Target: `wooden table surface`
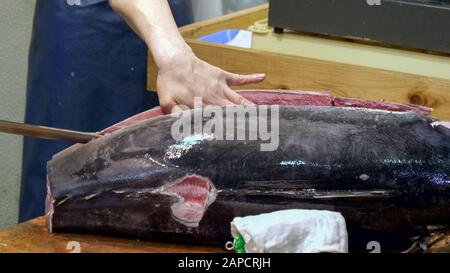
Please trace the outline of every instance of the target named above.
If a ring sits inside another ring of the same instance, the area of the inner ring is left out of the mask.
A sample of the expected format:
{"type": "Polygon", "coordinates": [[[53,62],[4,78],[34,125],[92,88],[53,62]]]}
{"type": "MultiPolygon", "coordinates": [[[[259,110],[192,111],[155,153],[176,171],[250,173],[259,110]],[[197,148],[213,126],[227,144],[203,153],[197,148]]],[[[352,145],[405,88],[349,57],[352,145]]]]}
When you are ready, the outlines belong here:
{"type": "Polygon", "coordinates": [[[68,253],[79,250],[82,253],[212,253],[223,252],[226,250],[218,248],[177,245],[125,239],[121,238],[74,234],[66,234],[58,233],[50,234],[47,229],[45,219],[42,217],[4,229],[0,229],[0,252],[23,252],[28,253],[33,252],[56,253],[68,253]]]}
{"type": "MultiPolygon", "coordinates": [[[[35,252],[44,253],[68,253],[72,252],[91,253],[221,253],[226,251],[220,248],[193,246],[166,244],[157,242],[141,241],[112,237],[89,235],[58,233],[50,234],[47,229],[45,219],[42,217],[4,229],[0,229],[0,253],[5,252],[18,252],[31,253],[35,252]]],[[[450,253],[450,233],[448,233],[445,239],[438,242],[431,247],[427,252],[439,252],[450,253]]],[[[382,252],[398,252],[400,251],[384,250],[382,252]]]]}

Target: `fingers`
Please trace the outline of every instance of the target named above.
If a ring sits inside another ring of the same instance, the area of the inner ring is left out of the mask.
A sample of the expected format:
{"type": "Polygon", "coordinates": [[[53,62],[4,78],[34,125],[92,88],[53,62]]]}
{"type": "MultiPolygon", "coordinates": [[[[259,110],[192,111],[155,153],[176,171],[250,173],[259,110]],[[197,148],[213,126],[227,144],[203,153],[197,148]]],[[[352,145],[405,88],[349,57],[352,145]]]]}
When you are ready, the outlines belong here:
{"type": "MultiPolygon", "coordinates": [[[[226,89],[222,92],[224,92],[224,97],[218,98],[212,101],[207,101],[209,102],[203,101],[202,103],[202,107],[211,106],[222,106],[245,105],[253,105],[253,103],[230,89],[226,89]]],[[[160,104],[162,112],[169,115],[173,111],[179,111],[186,110],[190,108],[193,109],[195,105],[193,102],[186,105],[178,104],[173,100],[161,100],[160,104]]]]}
{"type": "Polygon", "coordinates": [[[210,105],[225,106],[232,106],[236,104],[234,103],[228,99],[222,99],[218,101],[215,103],[210,105]]]}
{"type": "Polygon", "coordinates": [[[248,84],[252,84],[261,82],[265,79],[266,75],[267,74],[261,73],[263,74],[257,74],[243,75],[231,73],[227,73],[226,80],[227,80],[227,84],[231,86],[238,86],[248,84]]]}
{"type": "Polygon", "coordinates": [[[160,99],[160,104],[161,110],[162,110],[164,114],[169,114],[171,113],[173,108],[177,105],[175,101],[171,99],[160,99]]]}
{"type": "Polygon", "coordinates": [[[265,79],[265,74],[241,75],[225,72],[227,84],[223,82],[214,86],[210,86],[206,88],[200,84],[197,86],[189,86],[189,89],[185,86],[179,86],[179,88],[171,89],[169,93],[163,90],[163,86],[159,89],[158,94],[160,98],[160,104],[162,111],[166,114],[170,114],[174,109],[174,107],[182,105],[188,108],[196,108],[194,101],[195,97],[201,97],[202,106],[213,105],[223,106],[232,105],[253,105],[253,103],[229,88],[229,85],[239,85],[259,82],[265,79]]]}
{"type": "Polygon", "coordinates": [[[234,104],[241,105],[253,105],[254,103],[248,100],[234,91],[230,89],[225,89],[224,92],[225,95],[228,99],[230,101],[234,104]]]}

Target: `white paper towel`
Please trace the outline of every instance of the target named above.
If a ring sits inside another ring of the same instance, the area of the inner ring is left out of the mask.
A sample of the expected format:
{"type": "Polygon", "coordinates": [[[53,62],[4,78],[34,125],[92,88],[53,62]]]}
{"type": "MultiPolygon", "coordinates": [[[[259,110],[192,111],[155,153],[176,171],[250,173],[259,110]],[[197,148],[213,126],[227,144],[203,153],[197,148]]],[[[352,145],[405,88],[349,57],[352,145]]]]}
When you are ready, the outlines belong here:
{"type": "Polygon", "coordinates": [[[245,248],[247,253],[318,253],[322,252],[341,253],[348,253],[348,238],[345,220],[341,214],[336,212],[315,210],[305,210],[293,209],[264,214],[254,216],[240,217],[235,218],[231,224],[231,231],[234,238],[241,234],[245,242],[245,248]]]}

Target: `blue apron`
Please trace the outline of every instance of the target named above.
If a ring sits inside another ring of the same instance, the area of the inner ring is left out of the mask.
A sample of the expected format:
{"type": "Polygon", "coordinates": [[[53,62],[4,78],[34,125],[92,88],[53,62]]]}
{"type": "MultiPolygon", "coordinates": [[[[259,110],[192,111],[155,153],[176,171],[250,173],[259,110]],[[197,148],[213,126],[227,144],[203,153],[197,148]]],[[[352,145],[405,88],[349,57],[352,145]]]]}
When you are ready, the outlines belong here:
{"type": "MultiPolygon", "coordinates": [[[[91,132],[100,130],[133,115],[158,105],[157,95],[146,91],[147,55],[147,47],[142,41],[111,8],[105,0],[37,0],[34,21],[33,32],[29,56],[29,65],[25,122],[31,124],[35,124],[91,132]]],[[[24,221],[43,215],[46,190],[46,163],[54,154],[71,145],[70,143],[34,139],[25,137],[24,139],[19,221],[24,221]]],[[[192,9],[189,1],[175,0],[170,3],[178,24],[182,25],[192,22],[192,9]]]]}

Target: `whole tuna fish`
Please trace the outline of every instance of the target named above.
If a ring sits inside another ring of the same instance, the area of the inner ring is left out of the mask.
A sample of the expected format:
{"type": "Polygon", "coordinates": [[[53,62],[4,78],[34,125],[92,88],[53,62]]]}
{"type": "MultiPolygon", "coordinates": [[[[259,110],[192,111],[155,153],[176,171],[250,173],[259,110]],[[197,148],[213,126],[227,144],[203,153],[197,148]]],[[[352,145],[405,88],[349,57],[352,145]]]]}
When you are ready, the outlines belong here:
{"type": "MultiPolygon", "coordinates": [[[[252,215],[290,208],[331,210],[341,212],[350,227],[384,230],[402,230],[417,226],[433,224],[448,224],[450,219],[450,129],[447,124],[414,112],[397,112],[359,108],[324,106],[280,106],[277,114],[279,137],[277,150],[261,151],[261,140],[216,140],[205,134],[190,135],[178,141],[172,137],[171,130],[179,118],[169,115],[150,118],[148,114],[106,131],[107,135],[84,145],[77,145],[55,156],[48,164],[48,187],[47,216],[50,230],[124,235],[148,239],[158,239],[205,244],[222,244],[230,238],[230,223],[234,217],[252,215]]],[[[255,134],[253,126],[241,126],[239,119],[235,127],[243,128],[247,135],[255,134]]],[[[201,109],[185,112],[184,117],[194,117],[201,109]]],[[[250,106],[260,112],[264,106],[250,106]]],[[[226,114],[225,123],[233,118],[226,114]]],[[[210,119],[203,117],[203,126],[210,119]]],[[[268,116],[267,121],[273,126],[272,119],[268,116]]]]}

